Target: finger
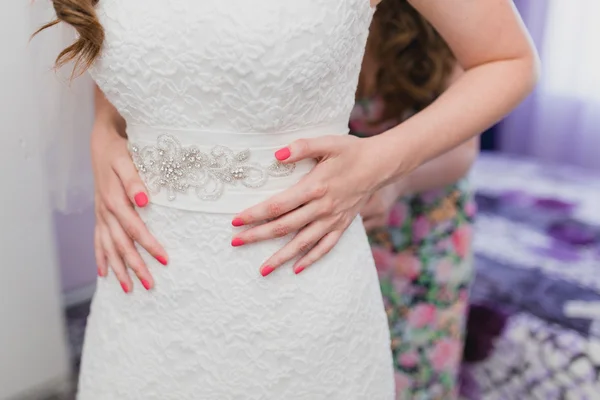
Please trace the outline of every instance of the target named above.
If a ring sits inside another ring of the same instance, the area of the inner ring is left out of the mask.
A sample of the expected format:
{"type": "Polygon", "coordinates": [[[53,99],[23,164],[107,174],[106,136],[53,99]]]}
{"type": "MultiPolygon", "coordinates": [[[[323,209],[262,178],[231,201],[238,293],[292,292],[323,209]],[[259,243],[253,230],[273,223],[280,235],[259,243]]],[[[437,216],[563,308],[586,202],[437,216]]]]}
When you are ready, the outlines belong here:
{"type": "Polygon", "coordinates": [[[296,262],[293,268],[295,274],[299,274],[319,260],[331,251],[340,239],[344,231],[334,231],[329,233],[320,240],[315,247],[314,247],[304,256],[296,262]]]}
{"type": "MultiPolygon", "coordinates": [[[[309,175],[304,177],[296,184],[282,192],[273,196],[267,200],[241,212],[232,220],[232,225],[237,227],[277,218],[311,201],[323,198],[327,192],[327,187],[325,184],[315,183],[315,178],[309,175]]],[[[323,204],[328,209],[332,209],[331,204],[323,204]]]]}
{"type": "Polygon", "coordinates": [[[306,159],[319,159],[324,158],[333,153],[337,147],[337,138],[339,141],[339,137],[330,135],[309,139],[300,139],[293,142],[288,146],[276,151],[275,156],[277,160],[283,163],[291,163],[306,159]]]}
{"type": "Polygon", "coordinates": [[[147,190],[129,154],[120,157],[115,160],[113,165],[113,169],[120,181],[128,197],[132,203],[139,207],[145,207],[149,201],[147,190]]]}
{"type": "Polygon", "coordinates": [[[286,236],[291,233],[298,231],[313,221],[325,215],[327,210],[317,202],[313,201],[274,220],[265,224],[259,225],[238,234],[234,237],[231,244],[235,247],[266,240],[286,236]]]}
{"type": "Polygon", "coordinates": [[[266,261],[261,268],[260,271],[263,276],[267,276],[268,275],[281,266],[295,257],[299,256],[308,252],[326,235],[328,234],[328,227],[325,223],[321,222],[310,225],[303,229],[287,244],[266,261]]]}
{"type": "Polygon", "coordinates": [[[95,256],[97,267],[97,272],[99,277],[106,277],[108,270],[108,268],[106,260],[106,256],[102,245],[100,233],[100,228],[96,225],[94,233],[94,244],[95,256]]]}
{"type": "Polygon", "coordinates": [[[119,182],[117,176],[115,175],[106,196],[102,200],[110,214],[117,218],[118,223],[132,240],[141,245],[144,249],[161,263],[166,266],[168,263],[168,258],[164,249],[156,239],[149,231],[137,212],[131,205],[125,194],[124,189],[119,182]]]}
{"type": "Polygon", "coordinates": [[[150,254],[163,265],[168,265],[168,260],[167,253],[157,240],[150,232],[135,210],[130,207],[123,207],[115,212],[114,214],[119,223],[130,238],[137,243],[138,243],[150,254]]]}
{"type": "Polygon", "coordinates": [[[108,213],[104,217],[110,231],[111,238],[117,253],[121,259],[125,261],[126,265],[133,270],[140,281],[146,290],[150,290],[154,285],[153,279],[135,246],[132,240],[123,229],[117,220],[112,214],[108,213]]]}
{"type": "Polygon", "coordinates": [[[119,280],[122,288],[125,293],[129,293],[132,289],[132,282],[128,274],[124,263],[120,256],[118,255],[109,232],[107,228],[101,225],[99,230],[101,241],[103,247],[109,263],[118,280],[119,280]]]}

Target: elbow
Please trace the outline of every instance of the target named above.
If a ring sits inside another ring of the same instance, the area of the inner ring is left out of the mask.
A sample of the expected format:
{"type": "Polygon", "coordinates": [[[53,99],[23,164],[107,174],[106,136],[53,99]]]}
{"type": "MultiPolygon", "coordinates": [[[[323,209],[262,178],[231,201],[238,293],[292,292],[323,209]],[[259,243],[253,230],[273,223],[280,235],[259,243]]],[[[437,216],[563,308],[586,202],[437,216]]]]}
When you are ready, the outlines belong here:
{"type": "Polygon", "coordinates": [[[528,84],[529,92],[532,92],[537,85],[541,77],[541,61],[537,53],[538,52],[534,52],[529,62],[528,73],[528,84]]]}
{"type": "Polygon", "coordinates": [[[522,57],[523,79],[524,86],[525,96],[530,94],[534,90],[538,83],[540,79],[541,75],[541,61],[537,52],[532,46],[525,56],[522,57]]]}
{"type": "Polygon", "coordinates": [[[540,79],[541,71],[540,61],[536,52],[533,50],[527,54],[511,59],[511,67],[510,76],[513,83],[510,87],[514,102],[511,108],[515,107],[529,96],[535,89],[540,79]]]}
{"type": "Polygon", "coordinates": [[[457,181],[466,177],[470,172],[473,166],[479,155],[480,151],[480,141],[479,137],[474,138],[463,144],[461,149],[461,153],[462,168],[460,168],[459,176],[457,177],[457,181]]]}
{"type": "Polygon", "coordinates": [[[480,147],[479,145],[480,141],[478,136],[464,143],[451,151],[452,156],[448,160],[447,171],[451,171],[447,176],[449,180],[449,183],[455,183],[468,176],[472,168],[480,153],[480,147]]]}

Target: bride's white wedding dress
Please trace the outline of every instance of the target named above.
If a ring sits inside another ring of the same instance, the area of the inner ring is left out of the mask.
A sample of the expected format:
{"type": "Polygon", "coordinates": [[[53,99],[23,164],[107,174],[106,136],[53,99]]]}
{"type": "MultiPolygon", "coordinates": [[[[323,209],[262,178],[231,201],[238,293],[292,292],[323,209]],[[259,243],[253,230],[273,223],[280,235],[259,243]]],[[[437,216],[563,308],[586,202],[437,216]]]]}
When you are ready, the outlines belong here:
{"type": "Polygon", "coordinates": [[[171,257],[167,268],[143,253],[157,284],[149,293],[136,281],[132,294],[124,294],[114,275],[99,280],[87,329],[78,395],[80,400],[301,400],[391,400],[394,396],[389,333],[376,273],[365,231],[357,217],[332,252],[297,277],[288,264],[263,279],[258,270],[265,260],[289,241],[289,237],[236,248],[231,247],[233,215],[296,183],[314,164],[302,162],[290,168],[275,163],[274,152],[297,138],[345,134],[373,10],[367,0],[99,0],[98,13],[106,32],[105,49],[90,73],[127,121],[133,157],[152,194],[150,206],[138,211],[171,257]]]}

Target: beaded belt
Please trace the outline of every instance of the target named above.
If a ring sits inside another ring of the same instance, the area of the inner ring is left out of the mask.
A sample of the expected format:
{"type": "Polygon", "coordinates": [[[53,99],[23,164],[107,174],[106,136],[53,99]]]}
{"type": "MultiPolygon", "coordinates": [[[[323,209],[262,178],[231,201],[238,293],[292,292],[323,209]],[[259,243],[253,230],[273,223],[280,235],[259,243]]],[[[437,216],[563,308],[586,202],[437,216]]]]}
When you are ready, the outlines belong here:
{"type": "Polygon", "coordinates": [[[150,203],[193,211],[234,214],[263,201],[298,182],[315,164],[315,160],[304,160],[294,164],[281,164],[274,157],[274,152],[300,138],[313,138],[325,135],[342,135],[348,133],[348,126],[346,122],[293,131],[270,133],[239,133],[155,128],[130,124],[127,131],[133,160],[150,193],[150,203]]]}

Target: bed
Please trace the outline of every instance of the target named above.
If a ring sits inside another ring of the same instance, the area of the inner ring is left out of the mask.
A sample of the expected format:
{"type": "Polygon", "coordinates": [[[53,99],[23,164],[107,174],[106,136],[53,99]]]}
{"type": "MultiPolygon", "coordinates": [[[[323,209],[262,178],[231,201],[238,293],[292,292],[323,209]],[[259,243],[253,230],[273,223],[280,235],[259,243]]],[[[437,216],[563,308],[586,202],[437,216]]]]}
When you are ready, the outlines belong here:
{"type": "Polygon", "coordinates": [[[596,399],[600,397],[600,175],[570,167],[540,164],[533,161],[501,155],[483,154],[472,171],[472,180],[476,193],[479,212],[476,224],[474,245],[476,264],[476,275],[471,294],[472,303],[486,305],[501,310],[509,315],[508,322],[490,357],[474,365],[464,365],[463,372],[471,376],[476,385],[464,393],[466,398],[491,400],[562,399],[596,399]]]}

